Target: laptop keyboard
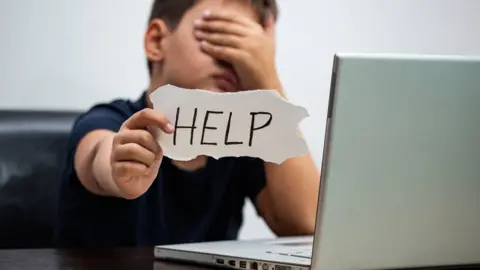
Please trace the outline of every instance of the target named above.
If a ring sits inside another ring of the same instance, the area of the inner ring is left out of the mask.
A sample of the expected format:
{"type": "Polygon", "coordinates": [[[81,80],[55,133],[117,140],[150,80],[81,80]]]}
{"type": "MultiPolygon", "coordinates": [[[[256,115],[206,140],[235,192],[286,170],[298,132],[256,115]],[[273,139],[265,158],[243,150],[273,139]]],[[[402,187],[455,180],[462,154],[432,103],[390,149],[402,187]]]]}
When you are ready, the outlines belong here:
{"type": "Polygon", "coordinates": [[[266,251],[267,253],[279,255],[290,256],[302,258],[309,259],[311,259],[312,255],[312,254],[311,250],[300,250],[292,252],[285,253],[287,252],[280,252],[270,251],[266,251]]]}

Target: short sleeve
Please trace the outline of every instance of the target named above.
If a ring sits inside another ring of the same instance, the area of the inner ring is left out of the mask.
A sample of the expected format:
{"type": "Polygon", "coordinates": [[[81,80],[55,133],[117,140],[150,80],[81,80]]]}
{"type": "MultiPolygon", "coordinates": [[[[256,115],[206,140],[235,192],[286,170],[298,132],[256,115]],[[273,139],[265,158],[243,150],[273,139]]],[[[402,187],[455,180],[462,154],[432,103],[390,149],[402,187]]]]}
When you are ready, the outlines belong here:
{"type": "Polygon", "coordinates": [[[102,129],[110,130],[116,133],[120,128],[124,121],[128,118],[128,113],[124,111],[127,108],[122,108],[121,104],[118,104],[114,103],[98,105],[92,108],[87,112],[81,115],[76,121],[72,128],[70,138],[68,150],[71,151],[75,151],[76,148],[81,139],[87,134],[92,131],[102,129]]]}
{"type": "Polygon", "coordinates": [[[255,206],[258,214],[258,208],[256,202],[256,197],[265,186],[266,188],[266,178],[265,174],[264,161],[257,158],[242,157],[238,168],[238,172],[240,184],[243,188],[246,197],[248,197],[255,206]]]}

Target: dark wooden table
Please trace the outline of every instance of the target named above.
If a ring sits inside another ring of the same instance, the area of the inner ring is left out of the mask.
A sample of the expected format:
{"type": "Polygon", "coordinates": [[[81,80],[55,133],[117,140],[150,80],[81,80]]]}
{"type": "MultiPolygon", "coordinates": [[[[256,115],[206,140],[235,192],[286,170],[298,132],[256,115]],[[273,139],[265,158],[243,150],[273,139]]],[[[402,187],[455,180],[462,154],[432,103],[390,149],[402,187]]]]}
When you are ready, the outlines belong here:
{"type": "Polygon", "coordinates": [[[153,248],[117,248],[119,249],[101,250],[96,250],[92,249],[84,250],[60,250],[50,249],[0,250],[0,270],[78,270],[138,270],[158,270],[162,269],[169,270],[206,270],[206,267],[195,266],[155,260],[153,256],[153,248]]]}

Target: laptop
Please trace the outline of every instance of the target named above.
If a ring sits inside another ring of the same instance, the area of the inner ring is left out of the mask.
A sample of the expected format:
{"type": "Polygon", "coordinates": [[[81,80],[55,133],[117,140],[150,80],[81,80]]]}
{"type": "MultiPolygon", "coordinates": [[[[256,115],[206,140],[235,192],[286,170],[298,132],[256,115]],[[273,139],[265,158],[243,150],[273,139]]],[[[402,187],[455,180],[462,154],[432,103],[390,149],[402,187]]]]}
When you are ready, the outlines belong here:
{"type": "Polygon", "coordinates": [[[171,260],[236,269],[261,270],[314,270],[388,269],[475,265],[480,263],[480,58],[456,56],[366,54],[337,54],[334,58],[321,176],[315,234],[310,236],[247,241],[228,241],[155,246],[154,257],[160,260],[171,260]]]}

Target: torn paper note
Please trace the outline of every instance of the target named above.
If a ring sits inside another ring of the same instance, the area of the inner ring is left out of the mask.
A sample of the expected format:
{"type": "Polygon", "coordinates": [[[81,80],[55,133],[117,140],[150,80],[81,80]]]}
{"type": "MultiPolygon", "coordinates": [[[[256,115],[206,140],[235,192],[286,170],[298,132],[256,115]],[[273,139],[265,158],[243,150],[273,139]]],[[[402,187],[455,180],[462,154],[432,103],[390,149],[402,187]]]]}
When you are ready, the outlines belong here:
{"type": "Polygon", "coordinates": [[[153,92],[150,96],[154,109],[163,113],[175,127],[175,132],[171,134],[159,132],[157,138],[165,156],[175,160],[187,161],[201,155],[211,156],[217,159],[223,157],[238,157],[243,156],[256,157],[268,162],[281,163],[288,158],[306,154],[308,150],[306,143],[297,133],[300,121],[309,116],[305,108],[291,104],[284,99],[274,90],[257,90],[232,93],[218,93],[195,89],[185,89],[170,85],[166,85],[153,92]]]}

